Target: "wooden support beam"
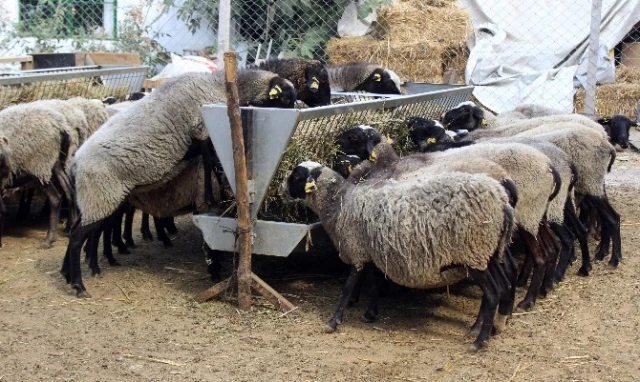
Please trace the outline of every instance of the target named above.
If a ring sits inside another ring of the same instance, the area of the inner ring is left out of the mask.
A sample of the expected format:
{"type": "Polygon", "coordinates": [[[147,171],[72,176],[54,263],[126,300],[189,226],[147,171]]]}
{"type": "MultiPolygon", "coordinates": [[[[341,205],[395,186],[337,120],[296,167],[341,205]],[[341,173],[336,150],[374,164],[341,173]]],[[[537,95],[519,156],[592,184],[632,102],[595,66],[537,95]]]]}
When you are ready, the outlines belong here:
{"type": "Polygon", "coordinates": [[[295,309],[296,307],[284,297],[256,275],[253,273],[251,273],[252,287],[255,290],[266,299],[274,305],[276,309],[281,310],[285,309],[288,311],[295,309]]]}
{"type": "Polygon", "coordinates": [[[216,298],[228,289],[233,287],[233,282],[234,284],[236,276],[234,272],[230,277],[214,285],[208,289],[194,296],[194,298],[198,303],[202,303],[212,299],[216,298]]]}

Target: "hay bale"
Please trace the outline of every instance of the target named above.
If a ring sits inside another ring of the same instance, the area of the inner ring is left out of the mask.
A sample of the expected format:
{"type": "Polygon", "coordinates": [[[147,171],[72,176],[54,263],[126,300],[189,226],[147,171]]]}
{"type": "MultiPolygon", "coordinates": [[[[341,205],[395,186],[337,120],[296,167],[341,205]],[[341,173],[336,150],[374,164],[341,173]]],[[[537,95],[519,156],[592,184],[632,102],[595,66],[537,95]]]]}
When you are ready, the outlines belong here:
{"type": "Polygon", "coordinates": [[[80,96],[87,98],[93,98],[102,99],[108,96],[113,96],[120,99],[124,99],[128,92],[128,86],[116,87],[109,87],[96,83],[92,78],[78,78],[61,81],[50,81],[33,83],[22,85],[10,85],[0,87],[0,110],[1,110],[11,105],[30,102],[45,99],[67,99],[80,96]]]}
{"type": "MultiPolygon", "coordinates": [[[[617,114],[622,114],[634,119],[636,118],[636,104],[640,98],[640,83],[635,84],[629,83],[618,83],[620,84],[601,85],[596,88],[596,114],[609,116],[617,114]]],[[[581,88],[576,93],[574,100],[574,104],[576,112],[583,112],[585,105],[585,90],[581,88]]]]}
{"type": "MultiPolygon", "coordinates": [[[[640,68],[630,67],[621,65],[616,68],[615,80],[616,78],[616,84],[599,85],[596,89],[596,114],[609,116],[617,114],[622,114],[634,119],[636,118],[636,104],[640,99],[640,68]]],[[[580,88],[576,93],[574,100],[574,107],[577,112],[584,112],[585,100],[586,93],[584,89],[580,88]]]]}
{"type": "MultiPolygon", "coordinates": [[[[386,31],[384,40],[378,40],[368,36],[358,37],[332,38],[327,44],[328,63],[339,64],[355,61],[365,61],[378,64],[395,71],[404,81],[419,81],[439,83],[443,82],[443,75],[446,70],[454,69],[463,74],[469,54],[466,39],[471,23],[470,17],[464,8],[456,6],[454,1],[446,0],[436,0],[426,1],[411,0],[396,2],[394,6],[378,10],[378,21],[380,28],[386,31]]],[[[459,74],[458,80],[461,84],[464,80],[464,76],[459,74]]]]}

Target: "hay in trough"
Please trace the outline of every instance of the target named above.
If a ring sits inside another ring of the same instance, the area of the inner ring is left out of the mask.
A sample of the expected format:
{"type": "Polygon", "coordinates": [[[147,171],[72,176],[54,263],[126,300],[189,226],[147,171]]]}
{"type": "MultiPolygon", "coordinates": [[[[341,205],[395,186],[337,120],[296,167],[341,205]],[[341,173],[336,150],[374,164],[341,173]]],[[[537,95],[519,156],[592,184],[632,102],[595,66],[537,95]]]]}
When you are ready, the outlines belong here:
{"type": "MultiPolygon", "coordinates": [[[[640,97],[640,68],[636,68],[623,66],[616,67],[616,84],[599,85],[596,89],[596,114],[606,116],[611,116],[617,114],[622,114],[634,119],[636,118],[636,105],[640,97]]],[[[581,88],[576,93],[574,100],[574,107],[577,112],[583,112],[585,105],[585,90],[581,88]]]]}
{"type": "Polygon", "coordinates": [[[119,99],[124,99],[129,90],[128,86],[114,87],[109,87],[96,83],[95,79],[87,78],[76,78],[62,81],[49,81],[32,83],[21,85],[9,85],[0,87],[0,110],[12,105],[46,99],[67,99],[79,96],[87,98],[93,98],[102,99],[108,96],[113,96],[119,99]]]}
{"type": "MultiPolygon", "coordinates": [[[[329,40],[327,47],[328,60],[330,64],[338,64],[356,61],[365,61],[379,64],[397,72],[404,81],[443,83],[443,75],[446,70],[457,70],[459,74],[463,74],[469,52],[465,41],[471,24],[469,15],[463,8],[456,6],[454,1],[438,0],[424,1],[412,0],[397,2],[391,7],[384,8],[378,11],[378,19],[379,27],[386,32],[384,39],[378,40],[369,36],[336,38],[329,40]]],[[[464,75],[459,75],[457,80],[462,83],[464,75]]]]}

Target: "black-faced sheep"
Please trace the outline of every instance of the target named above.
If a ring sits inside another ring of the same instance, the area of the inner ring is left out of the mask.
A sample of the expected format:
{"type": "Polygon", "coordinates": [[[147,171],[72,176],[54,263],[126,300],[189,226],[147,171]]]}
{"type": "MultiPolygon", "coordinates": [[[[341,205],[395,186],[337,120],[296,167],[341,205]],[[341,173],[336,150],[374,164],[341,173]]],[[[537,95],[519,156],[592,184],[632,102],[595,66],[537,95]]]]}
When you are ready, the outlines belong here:
{"type": "MultiPolygon", "coordinates": [[[[61,272],[81,297],[89,297],[82,281],[80,265],[80,253],[84,242],[92,233],[100,228],[104,221],[120,208],[132,191],[136,188],[169,181],[180,173],[178,166],[194,154],[193,146],[205,147],[195,156],[202,155],[206,173],[212,171],[204,157],[211,139],[202,121],[201,105],[226,100],[225,80],[223,74],[189,73],[172,79],[125,111],[112,117],[80,147],[72,161],[71,172],[77,194],[77,204],[80,214],[77,224],[73,228],[61,272]]],[[[295,91],[291,82],[272,73],[259,70],[240,70],[237,77],[240,105],[280,107],[294,107],[295,91]]],[[[209,205],[213,205],[212,185],[210,181],[205,192],[205,199],[209,205]]]]}
{"type": "Polygon", "coordinates": [[[381,66],[365,62],[354,62],[350,63],[337,65],[327,65],[332,91],[338,91],[353,92],[362,91],[379,94],[401,94],[401,82],[399,76],[394,72],[381,66]]]}
{"type": "Polygon", "coordinates": [[[255,68],[272,72],[290,81],[294,85],[297,95],[297,99],[303,102],[310,107],[330,105],[331,91],[328,73],[321,61],[298,58],[291,58],[289,59],[273,59],[267,60],[256,66],[249,66],[249,68],[255,68]]]}
{"type": "Polygon", "coordinates": [[[287,191],[292,197],[301,199],[318,214],[325,229],[338,249],[341,260],[354,266],[340,300],[340,305],[344,306],[365,265],[372,262],[394,282],[412,288],[430,287],[448,268],[465,267],[483,291],[482,306],[478,319],[482,324],[479,335],[470,347],[476,351],[487,343],[494,325],[494,317],[497,307],[499,312],[497,321],[502,322],[513,306],[512,293],[513,285],[507,276],[505,248],[510,239],[514,213],[505,190],[499,183],[485,175],[477,174],[451,173],[423,176],[406,180],[390,180],[373,183],[366,181],[355,184],[346,180],[330,169],[313,162],[304,162],[294,169],[287,180],[287,191]],[[471,234],[478,231],[478,227],[482,227],[482,235],[471,234]],[[407,216],[411,216],[411,224],[407,223],[407,216]]]}
{"type": "Polygon", "coordinates": [[[640,126],[638,122],[631,119],[623,115],[617,115],[610,117],[601,117],[596,121],[601,124],[605,130],[610,140],[610,143],[614,145],[618,144],[622,149],[626,149],[630,146],[629,139],[629,132],[632,127],[640,126]]]}

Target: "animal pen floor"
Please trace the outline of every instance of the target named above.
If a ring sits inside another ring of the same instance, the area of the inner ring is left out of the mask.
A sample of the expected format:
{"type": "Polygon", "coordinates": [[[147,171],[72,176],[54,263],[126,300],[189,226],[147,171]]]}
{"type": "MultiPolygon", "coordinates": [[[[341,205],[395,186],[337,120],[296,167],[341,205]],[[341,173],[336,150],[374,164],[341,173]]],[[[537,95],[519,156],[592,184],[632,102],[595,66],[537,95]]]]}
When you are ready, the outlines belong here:
{"type": "Polygon", "coordinates": [[[255,298],[253,312],[239,312],[232,300],[196,304],[190,296],[210,286],[201,248],[200,233],[186,216],[178,219],[179,232],[172,248],[164,249],[159,242],[144,242],[137,236],[137,247],[131,255],[116,255],[124,265],[115,269],[102,261],[103,277],[91,278],[83,263],[86,285],[93,299],[77,300],[58,272],[68,239],[61,237],[49,251],[37,248],[45,233],[45,221],[34,218],[27,224],[6,230],[5,246],[0,251],[0,381],[432,381],[640,381],[640,278],[640,239],[637,233],[640,222],[640,154],[620,153],[608,180],[608,194],[622,216],[623,262],[617,270],[610,270],[605,263],[596,263],[590,278],[576,276],[577,266],[570,268],[568,279],[548,298],[540,300],[532,312],[514,315],[503,335],[494,336],[485,350],[471,355],[466,349],[472,338],[466,335],[478,309],[480,290],[471,283],[438,293],[418,291],[381,299],[381,317],[374,325],[360,322],[364,302],[346,311],[345,322],[333,335],[320,330],[333,311],[345,276],[344,267],[330,275],[337,263],[335,257],[311,256],[286,259],[254,258],[257,272],[298,306],[297,314],[282,315],[263,300],[255,298]]]}

